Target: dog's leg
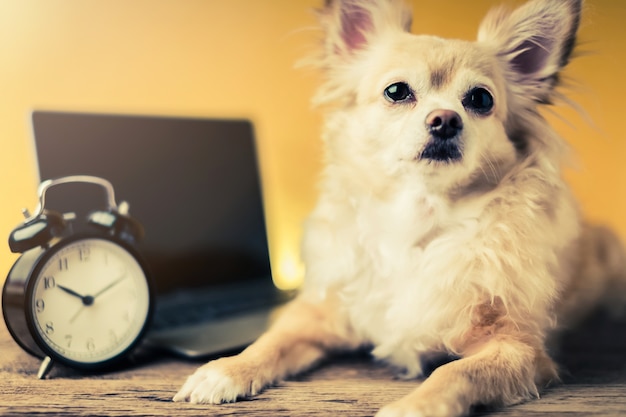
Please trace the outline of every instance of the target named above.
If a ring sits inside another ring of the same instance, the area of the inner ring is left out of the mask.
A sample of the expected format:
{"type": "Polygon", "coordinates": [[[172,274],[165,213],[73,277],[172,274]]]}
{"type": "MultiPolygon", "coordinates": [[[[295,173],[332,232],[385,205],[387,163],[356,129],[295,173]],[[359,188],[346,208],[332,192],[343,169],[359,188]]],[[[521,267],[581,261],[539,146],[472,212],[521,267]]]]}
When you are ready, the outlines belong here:
{"type": "Polygon", "coordinates": [[[310,303],[299,298],[290,303],[269,330],[245,350],[236,356],[222,358],[212,361],[201,367],[189,378],[172,400],[177,401],[188,401],[194,403],[211,403],[215,404],[235,401],[239,398],[255,395],[265,387],[288,376],[302,371],[310,367],[323,358],[332,350],[357,347],[355,343],[348,333],[347,327],[340,326],[341,321],[336,315],[333,303],[329,301],[319,304],[310,303]]]}
{"type": "Polygon", "coordinates": [[[554,364],[541,350],[534,349],[532,345],[515,336],[499,335],[472,347],[462,359],[444,365],[437,369],[415,390],[403,398],[381,409],[375,417],[454,417],[468,414],[472,405],[481,404],[503,406],[518,403],[538,396],[536,380],[555,377],[554,364]]]}

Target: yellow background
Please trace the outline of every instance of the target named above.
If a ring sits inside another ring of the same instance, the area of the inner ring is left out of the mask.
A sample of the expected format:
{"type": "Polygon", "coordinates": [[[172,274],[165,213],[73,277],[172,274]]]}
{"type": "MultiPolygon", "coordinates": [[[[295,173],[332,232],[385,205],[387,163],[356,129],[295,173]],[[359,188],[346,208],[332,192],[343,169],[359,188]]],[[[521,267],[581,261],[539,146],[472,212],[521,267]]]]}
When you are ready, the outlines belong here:
{"type": "MultiPolygon", "coordinates": [[[[321,115],[308,104],[316,84],[316,75],[306,70],[294,70],[294,63],[314,47],[317,35],[312,9],[323,2],[317,0],[1,0],[0,9],[0,236],[3,240],[21,220],[21,207],[35,208],[37,183],[28,117],[32,109],[43,109],[215,117],[250,117],[255,123],[259,141],[273,264],[279,278],[288,279],[302,275],[298,259],[301,222],[314,201],[321,154],[319,137],[321,115]]],[[[589,53],[572,62],[565,75],[574,82],[571,96],[588,111],[585,117],[569,109],[557,111],[562,117],[549,116],[560,133],[569,139],[577,153],[577,170],[566,173],[589,218],[612,225],[626,238],[626,182],[624,126],[626,121],[625,104],[626,38],[624,34],[626,3],[620,0],[588,0],[581,31],[582,50],[589,53]]],[[[501,2],[484,0],[415,0],[413,31],[473,40],[479,21],[489,7],[501,2]]],[[[0,282],[16,257],[5,244],[0,244],[0,282]]]]}

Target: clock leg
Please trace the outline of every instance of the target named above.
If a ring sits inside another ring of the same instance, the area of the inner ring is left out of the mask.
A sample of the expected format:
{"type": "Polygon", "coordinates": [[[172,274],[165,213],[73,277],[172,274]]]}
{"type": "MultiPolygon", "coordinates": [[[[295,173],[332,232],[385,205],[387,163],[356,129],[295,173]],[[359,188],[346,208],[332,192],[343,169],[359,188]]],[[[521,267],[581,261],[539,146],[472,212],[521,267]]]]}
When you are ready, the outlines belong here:
{"type": "Polygon", "coordinates": [[[43,361],[40,367],[37,375],[38,379],[44,379],[46,375],[51,369],[53,365],[53,363],[52,359],[48,356],[46,356],[43,361]]]}

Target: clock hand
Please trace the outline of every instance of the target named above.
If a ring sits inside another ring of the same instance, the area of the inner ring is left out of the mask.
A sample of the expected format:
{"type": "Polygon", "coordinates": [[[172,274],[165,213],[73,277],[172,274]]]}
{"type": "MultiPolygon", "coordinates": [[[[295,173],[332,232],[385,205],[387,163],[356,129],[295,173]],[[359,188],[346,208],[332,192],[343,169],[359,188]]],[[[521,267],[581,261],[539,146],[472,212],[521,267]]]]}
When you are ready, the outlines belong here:
{"type": "Polygon", "coordinates": [[[103,288],[93,296],[93,300],[94,299],[98,297],[115,286],[119,283],[126,278],[126,271],[124,271],[119,278],[118,278],[105,287],[103,288]]]}
{"type": "Polygon", "coordinates": [[[82,299],[83,304],[70,319],[69,322],[73,323],[74,321],[83,310],[85,306],[89,306],[93,304],[96,298],[112,288],[126,278],[126,271],[123,271],[121,275],[115,280],[99,291],[93,296],[89,295],[83,296],[72,290],[68,288],[58,285],[62,290],[70,294],[78,297],[82,299]]]}
{"type": "Polygon", "coordinates": [[[93,304],[94,298],[94,297],[89,295],[85,296],[82,295],[73,290],[62,285],[57,284],[57,288],[58,287],[65,292],[69,294],[77,297],[81,299],[83,305],[88,306],[92,304],[93,304]]]}
{"type": "Polygon", "coordinates": [[[79,298],[82,300],[84,300],[85,296],[82,295],[71,289],[59,284],[55,285],[63,291],[71,295],[79,298]]]}
{"type": "Polygon", "coordinates": [[[72,324],[78,316],[83,310],[85,306],[86,305],[81,305],[80,309],[76,311],[76,313],[70,318],[69,323],[72,324]]]}

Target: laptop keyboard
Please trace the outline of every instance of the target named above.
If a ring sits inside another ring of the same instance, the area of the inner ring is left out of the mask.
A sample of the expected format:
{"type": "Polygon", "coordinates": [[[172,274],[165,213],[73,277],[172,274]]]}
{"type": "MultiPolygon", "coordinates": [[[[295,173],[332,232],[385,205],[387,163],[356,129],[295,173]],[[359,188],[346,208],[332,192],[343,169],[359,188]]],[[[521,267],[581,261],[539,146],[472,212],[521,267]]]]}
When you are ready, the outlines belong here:
{"type": "Polygon", "coordinates": [[[218,298],[211,294],[204,291],[183,292],[172,295],[157,302],[151,328],[153,332],[167,330],[179,327],[197,324],[217,319],[226,316],[233,316],[265,308],[275,307],[287,301],[293,297],[294,293],[278,291],[274,288],[266,289],[256,289],[252,291],[239,291],[231,296],[222,296],[218,298]]]}

